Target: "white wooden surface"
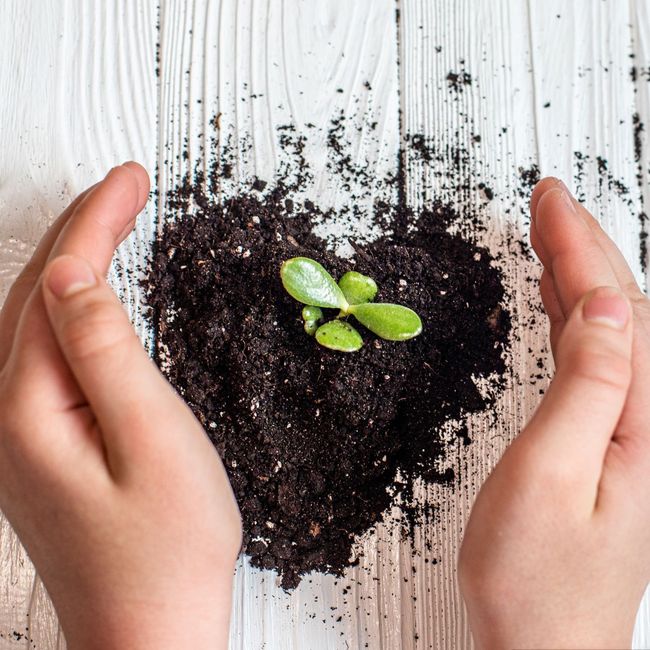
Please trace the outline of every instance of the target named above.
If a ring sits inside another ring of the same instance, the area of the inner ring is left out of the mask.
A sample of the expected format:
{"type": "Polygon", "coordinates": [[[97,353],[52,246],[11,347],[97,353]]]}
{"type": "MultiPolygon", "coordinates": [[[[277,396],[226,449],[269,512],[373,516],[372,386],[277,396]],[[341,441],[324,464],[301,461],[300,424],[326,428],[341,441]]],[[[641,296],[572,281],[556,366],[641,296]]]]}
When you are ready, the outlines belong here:
{"type": "MultiPolygon", "coordinates": [[[[199,157],[213,114],[222,112],[222,132],[251,137],[254,155],[242,158],[236,177],[270,177],[282,158],[272,127],[291,121],[322,126],[341,108],[351,117],[366,114],[379,122],[379,135],[351,134],[360,159],[366,157],[377,174],[391,168],[400,139],[406,132],[425,132],[442,146],[467,139],[472,129],[483,136],[474,158],[498,195],[489,207],[489,229],[482,237],[495,253],[508,253],[507,233],[525,238],[525,220],[516,169],[538,161],[543,173],[572,178],[575,172],[574,150],[607,158],[612,172],[632,188],[633,210],[620,199],[593,201],[598,183],[595,165],[587,165],[581,190],[638,271],[640,191],[636,183],[631,118],[635,111],[650,123],[650,87],[645,78],[634,86],[628,69],[650,65],[650,9],[644,0],[411,0],[197,0],[58,0],[0,0],[0,291],[4,294],[47,224],[75,194],[122,160],[137,159],[158,174],[159,204],[150,204],[134,235],[120,248],[117,264],[130,269],[145,255],[165,193],[186,162],[176,157],[189,142],[191,160],[199,157]],[[475,81],[450,102],[445,76],[464,67],[475,81]],[[371,82],[372,91],[361,92],[364,80],[371,82]]],[[[471,648],[471,641],[455,582],[455,556],[471,503],[484,477],[534,408],[544,383],[529,383],[538,356],[547,357],[544,326],[530,323],[538,302],[529,275],[538,273],[534,264],[504,264],[518,338],[512,342],[512,387],[501,397],[496,418],[474,417],[470,423],[475,443],[455,463],[467,478],[459,490],[431,490],[429,496],[443,504],[440,524],[417,534],[414,548],[398,542],[385,528],[359,541],[364,553],[361,564],[341,580],[315,575],[289,596],[278,589],[273,575],[251,570],[243,561],[237,572],[231,648],[238,650],[270,650],[471,648]],[[432,540],[436,564],[425,563],[424,541],[432,540]]],[[[8,524],[0,526],[0,648],[64,648],[64,643],[48,598],[8,524]]],[[[347,199],[337,179],[325,173],[323,140],[311,137],[307,157],[320,172],[308,194],[322,205],[336,205],[347,199]]],[[[146,332],[138,311],[139,293],[133,281],[114,279],[145,341],[146,332]]],[[[650,610],[646,602],[639,613],[635,647],[650,647],[650,610]]],[[[421,168],[412,163],[407,197],[416,206],[421,199],[421,168]]],[[[441,183],[440,193],[453,201],[459,198],[441,183]]],[[[643,169],[643,194],[647,196],[647,169],[643,169]]]]}

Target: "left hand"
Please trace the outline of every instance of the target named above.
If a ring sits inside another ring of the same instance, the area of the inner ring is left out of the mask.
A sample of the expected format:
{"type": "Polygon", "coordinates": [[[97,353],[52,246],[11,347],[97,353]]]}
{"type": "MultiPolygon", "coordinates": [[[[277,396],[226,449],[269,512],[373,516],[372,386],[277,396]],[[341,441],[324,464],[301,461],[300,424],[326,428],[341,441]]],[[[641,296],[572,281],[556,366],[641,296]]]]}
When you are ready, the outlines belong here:
{"type": "Polygon", "coordinates": [[[70,649],[226,648],[233,573],[241,542],[241,525],[238,510],[220,459],[197,420],[148,357],[133,330],[125,312],[104,279],[116,246],[129,234],[148,197],[149,180],[143,168],[132,162],[111,170],[105,179],[78,197],[46,234],[31,260],[13,286],[0,314],[0,505],[28,551],[54,603],[70,649]]]}

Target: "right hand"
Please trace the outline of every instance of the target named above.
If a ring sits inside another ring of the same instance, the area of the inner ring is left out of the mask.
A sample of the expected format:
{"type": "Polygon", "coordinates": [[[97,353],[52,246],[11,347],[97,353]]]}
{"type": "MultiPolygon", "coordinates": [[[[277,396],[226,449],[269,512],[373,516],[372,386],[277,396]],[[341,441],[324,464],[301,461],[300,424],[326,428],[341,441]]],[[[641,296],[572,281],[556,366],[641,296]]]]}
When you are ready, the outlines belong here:
{"type": "Polygon", "coordinates": [[[0,506],[20,537],[45,584],[59,616],[69,648],[226,648],[233,573],[241,542],[241,519],[222,463],[197,420],[147,356],[135,334],[123,308],[104,279],[115,248],[129,234],[148,197],[149,180],[143,168],[132,162],[111,170],[105,179],[77,198],[44,237],[35,254],[10,291],[0,315],[0,506]]]}
{"type": "Polygon", "coordinates": [[[650,575],[650,303],[638,287],[623,256],[590,213],[571,196],[563,184],[550,177],[538,183],[531,200],[531,241],[544,267],[539,290],[550,321],[551,344],[556,363],[556,375],[531,421],[508,449],[479,493],[468,525],[459,560],[459,578],[477,648],[622,648],[630,645],[635,616],[650,575]]]}

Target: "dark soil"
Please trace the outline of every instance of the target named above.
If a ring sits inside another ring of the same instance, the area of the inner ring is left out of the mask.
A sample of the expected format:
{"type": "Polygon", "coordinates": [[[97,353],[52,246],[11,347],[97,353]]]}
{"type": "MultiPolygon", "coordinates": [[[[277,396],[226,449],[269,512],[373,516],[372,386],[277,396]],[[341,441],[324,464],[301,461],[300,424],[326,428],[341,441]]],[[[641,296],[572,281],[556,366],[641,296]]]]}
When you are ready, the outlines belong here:
{"type": "Polygon", "coordinates": [[[446,484],[454,480],[453,471],[439,468],[447,447],[438,433],[443,422],[487,407],[490,399],[481,396],[473,379],[504,373],[503,352],[509,329],[509,314],[501,307],[504,289],[488,252],[446,231],[458,216],[447,206],[436,203],[417,216],[404,206],[380,206],[378,217],[396,233],[356,249],[354,260],[343,260],[326,251],[325,242],[311,233],[314,222],[337,216],[323,213],[309,201],[298,207],[282,183],[268,185],[257,179],[237,196],[222,204],[200,176],[180,183],[168,205],[180,218],[166,224],[155,247],[145,286],[158,333],[158,361],[203,424],[224,461],[241,509],[245,531],[244,550],[254,565],[280,572],[284,588],[295,587],[301,575],[314,569],[339,574],[350,564],[353,539],[374,526],[399,494],[403,500],[405,532],[431,514],[412,504],[411,491],[414,478],[446,484]],[[375,278],[380,288],[377,300],[398,302],[417,310],[424,323],[423,334],[408,342],[385,342],[364,331],[365,346],[356,354],[327,351],[303,332],[299,306],[282,288],[278,272],[282,261],[298,254],[318,259],[336,277],[352,267],[375,278]]]}

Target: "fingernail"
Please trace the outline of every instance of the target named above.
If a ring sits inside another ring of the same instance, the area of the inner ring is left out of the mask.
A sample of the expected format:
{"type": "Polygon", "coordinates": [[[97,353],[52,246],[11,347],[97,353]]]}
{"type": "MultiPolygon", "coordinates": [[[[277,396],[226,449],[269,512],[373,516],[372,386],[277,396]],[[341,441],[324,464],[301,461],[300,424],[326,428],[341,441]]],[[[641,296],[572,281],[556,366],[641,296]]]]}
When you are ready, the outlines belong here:
{"type": "Polygon", "coordinates": [[[550,197],[561,202],[565,208],[573,214],[577,214],[576,208],[571,198],[570,194],[567,190],[560,186],[559,180],[557,185],[547,190],[540,199],[540,204],[545,198],[546,202],[550,197]]]}
{"type": "Polygon", "coordinates": [[[571,194],[562,181],[560,181],[561,186],[560,193],[561,199],[565,205],[573,214],[578,214],[574,203],[572,199],[571,194]]]}
{"type": "Polygon", "coordinates": [[[555,186],[547,191],[559,192],[562,200],[565,204],[573,213],[577,213],[573,197],[571,192],[563,181],[559,178],[553,177],[555,186]]]}
{"type": "Polygon", "coordinates": [[[51,263],[47,275],[47,286],[57,299],[61,299],[69,297],[81,291],[96,285],[96,276],[92,268],[84,259],[72,256],[61,256],[51,263]]]}
{"type": "Polygon", "coordinates": [[[629,319],[630,309],[628,301],[619,290],[612,287],[602,287],[594,291],[586,300],[583,307],[583,316],[585,320],[594,323],[598,323],[619,330],[625,329],[629,319]]]}

